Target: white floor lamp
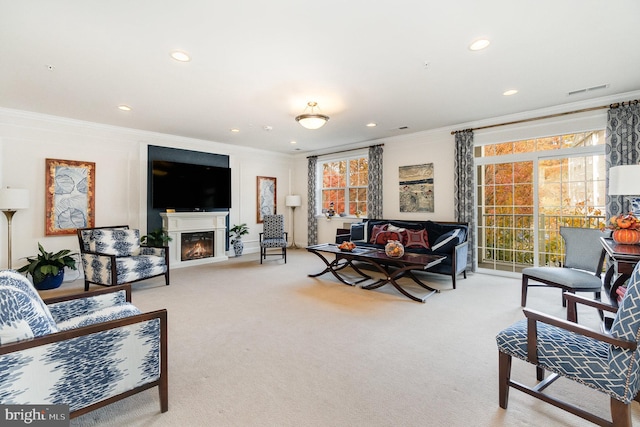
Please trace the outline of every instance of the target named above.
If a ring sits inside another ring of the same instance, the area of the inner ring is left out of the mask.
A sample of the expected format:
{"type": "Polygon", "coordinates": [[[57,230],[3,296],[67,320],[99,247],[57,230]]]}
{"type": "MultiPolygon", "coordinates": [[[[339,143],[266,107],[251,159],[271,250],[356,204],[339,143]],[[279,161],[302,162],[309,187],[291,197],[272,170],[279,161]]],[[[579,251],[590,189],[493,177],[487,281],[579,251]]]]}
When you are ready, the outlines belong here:
{"type": "Polygon", "coordinates": [[[292,211],[292,220],[291,235],[292,235],[291,239],[292,243],[290,246],[292,248],[298,248],[295,242],[295,208],[301,205],[301,195],[287,195],[285,199],[285,204],[287,207],[291,207],[292,211]]]}
{"type": "Polygon", "coordinates": [[[7,254],[8,264],[8,268],[12,269],[12,228],[11,230],[13,216],[17,210],[28,208],[29,200],[28,190],[24,189],[15,189],[6,187],[8,188],[0,188],[0,208],[4,213],[7,219],[8,227],[8,250],[7,254]]]}

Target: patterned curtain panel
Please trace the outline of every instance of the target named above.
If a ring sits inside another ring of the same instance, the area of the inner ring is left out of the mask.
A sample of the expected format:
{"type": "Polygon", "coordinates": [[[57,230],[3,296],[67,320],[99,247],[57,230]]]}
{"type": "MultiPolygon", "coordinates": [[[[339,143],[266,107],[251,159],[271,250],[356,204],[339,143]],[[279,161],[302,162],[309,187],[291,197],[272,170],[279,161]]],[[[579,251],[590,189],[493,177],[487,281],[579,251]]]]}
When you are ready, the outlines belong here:
{"type": "Polygon", "coordinates": [[[455,181],[454,192],[454,197],[456,221],[461,222],[467,222],[469,225],[469,245],[467,265],[472,271],[476,271],[475,228],[476,224],[475,213],[475,194],[473,144],[473,130],[460,131],[455,133],[455,154],[454,177],[455,181]]]}
{"type": "Polygon", "coordinates": [[[367,218],[383,218],[383,205],[382,201],[383,195],[383,149],[381,145],[377,145],[375,146],[370,146],[368,153],[368,179],[367,202],[367,218]]]}
{"type": "MultiPolygon", "coordinates": [[[[640,106],[637,101],[629,103],[633,105],[631,105],[608,109],[606,136],[606,153],[605,157],[606,177],[607,189],[609,185],[609,169],[614,166],[629,165],[634,165],[640,163],[640,106]]],[[[606,200],[606,213],[607,217],[624,213],[629,212],[630,208],[628,200],[623,196],[609,196],[607,193],[606,200]]]]}
{"type": "Polygon", "coordinates": [[[317,156],[308,157],[308,245],[313,245],[317,244],[318,236],[318,231],[316,215],[316,183],[317,179],[316,175],[317,171],[317,156]]]}

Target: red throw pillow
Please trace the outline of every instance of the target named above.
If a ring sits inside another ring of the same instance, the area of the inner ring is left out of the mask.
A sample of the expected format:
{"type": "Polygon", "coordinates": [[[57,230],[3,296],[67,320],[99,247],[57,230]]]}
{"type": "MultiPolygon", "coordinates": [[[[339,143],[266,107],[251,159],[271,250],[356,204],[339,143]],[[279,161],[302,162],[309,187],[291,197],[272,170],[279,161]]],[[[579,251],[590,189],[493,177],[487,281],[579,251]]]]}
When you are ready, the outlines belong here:
{"type": "Polygon", "coordinates": [[[375,243],[377,234],[387,229],[387,224],[382,224],[384,225],[373,225],[372,230],[369,243],[375,243]]]}
{"type": "Polygon", "coordinates": [[[390,231],[380,231],[376,236],[375,244],[384,245],[390,240],[395,240],[400,241],[400,237],[399,233],[390,231]]]}
{"type": "Polygon", "coordinates": [[[426,230],[422,229],[423,230],[416,230],[406,229],[407,237],[407,242],[405,246],[409,248],[416,247],[421,247],[427,249],[431,248],[429,246],[428,236],[426,230]]]}
{"type": "Polygon", "coordinates": [[[406,230],[405,228],[397,227],[390,223],[388,225],[386,230],[389,231],[395,232],[399,234],[400,238],[399,240],[401,244],[406,246],[407,240],[407,235],[406,230]]]}
{"type": "Polygon", "coordinates": [[[400,241],[402,245],[406,247],[407,246],[408,234],[406,229],[402,229],[401,233],[400,231],[399,233],[400,237],[400,241]]]}

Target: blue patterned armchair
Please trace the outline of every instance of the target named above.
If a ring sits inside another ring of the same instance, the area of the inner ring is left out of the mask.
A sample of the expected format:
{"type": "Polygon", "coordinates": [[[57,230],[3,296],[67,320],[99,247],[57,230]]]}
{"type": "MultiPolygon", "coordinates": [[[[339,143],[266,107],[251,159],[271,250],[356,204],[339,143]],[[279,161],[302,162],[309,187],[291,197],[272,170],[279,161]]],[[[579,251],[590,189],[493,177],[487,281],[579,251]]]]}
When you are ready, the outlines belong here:
{"type": "Polygon", "coordinates": [[[503,330],[496,336],[499,353],[499,405],[506,410],[510,386],[599,425],[631,426],[630,403],[634,400],[639,401],[638,392],[640,388],[640,349],[638,345],[640,338],[640,264],[637,264],[629,281],[626,293],[617,310],[613,307],[568,292],[563,295],[570,302],[569,321],[549,316],[533,310],[523,309],[526,318],[503,330]],[[546,394],[543,390],[559,377],[567,378],[609,395],[612,421],[588,412],[584,409],[546,394]],[[609,333],[601,333],[574,323],[576,302],[616,314],[609,333]],[[519,358],[535,365],[539,383],[532,388],[510,379],[512,357],[519,358]],[[544,370],[553,373],[544,380],[544,370]]]}
{"type": "Polygon", "coordinates": [[[260,249],[260,264],[267,256],[276,255],[281,255],[286,264],[286,254],[288,234],[284,229],[284,216],[281,214],[276,214],[274,215],[264,215],[263,220],[263,232],[259,233],[260,249]],[[280,249],[282,252],[273,254],[266,252],[270,249],[280,249]]]}
{"type": "Polygon", "coordinates": [[[142,313],[131,302],[131,287],[127,285],[43,301],[27,279],[13,270],[0,271],[0,387],[0,404],[69,404],[70,417],[75,417],[152,387],[159,387],[161,413],[168,410],[167,352],[167,310],[142,313]]]}
{"type": "Polygon", "coordinates": [[[85,291],[89,290],[90,283],[106,286],[112,286],[135,282],[158,276],[165,275],[165,284],[169,286],[169,250],[168,246],[158,247],[141,246],[139,230],[133,230],[126,226],[112,226],[110,227],[83,228],[77,229],[77,231],[85,280],[85,291]]]}

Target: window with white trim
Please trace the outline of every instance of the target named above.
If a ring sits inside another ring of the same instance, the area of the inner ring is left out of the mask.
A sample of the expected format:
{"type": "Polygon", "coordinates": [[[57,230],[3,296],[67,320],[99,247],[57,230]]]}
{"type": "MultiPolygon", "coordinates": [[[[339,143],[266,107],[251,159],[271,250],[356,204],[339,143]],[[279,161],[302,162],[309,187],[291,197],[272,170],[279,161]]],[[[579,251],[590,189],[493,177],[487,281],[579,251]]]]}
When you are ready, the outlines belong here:
{"type": "Polygon", "coordinates": [[[591,228],[602,228],[605,224],[605,132],[602,128],[596,130],[476,146],[475,151],[477,190],[477,232],[478,268],[520,273],[525,267],[557,265],[563,260],[564,248],[559,232],[559,226],[591,228]]]}
{"type": "Polygon", "coordinates": [[[318,215],[324,214],[332,207],[336,215],[344,214],[352,216],[360,215],[366,216],[367,208],[368,168],[368,155],[366,150],[356,152],[347,157],[319,159],[317,163],[318,167],[317,175],[318,215]]]}

